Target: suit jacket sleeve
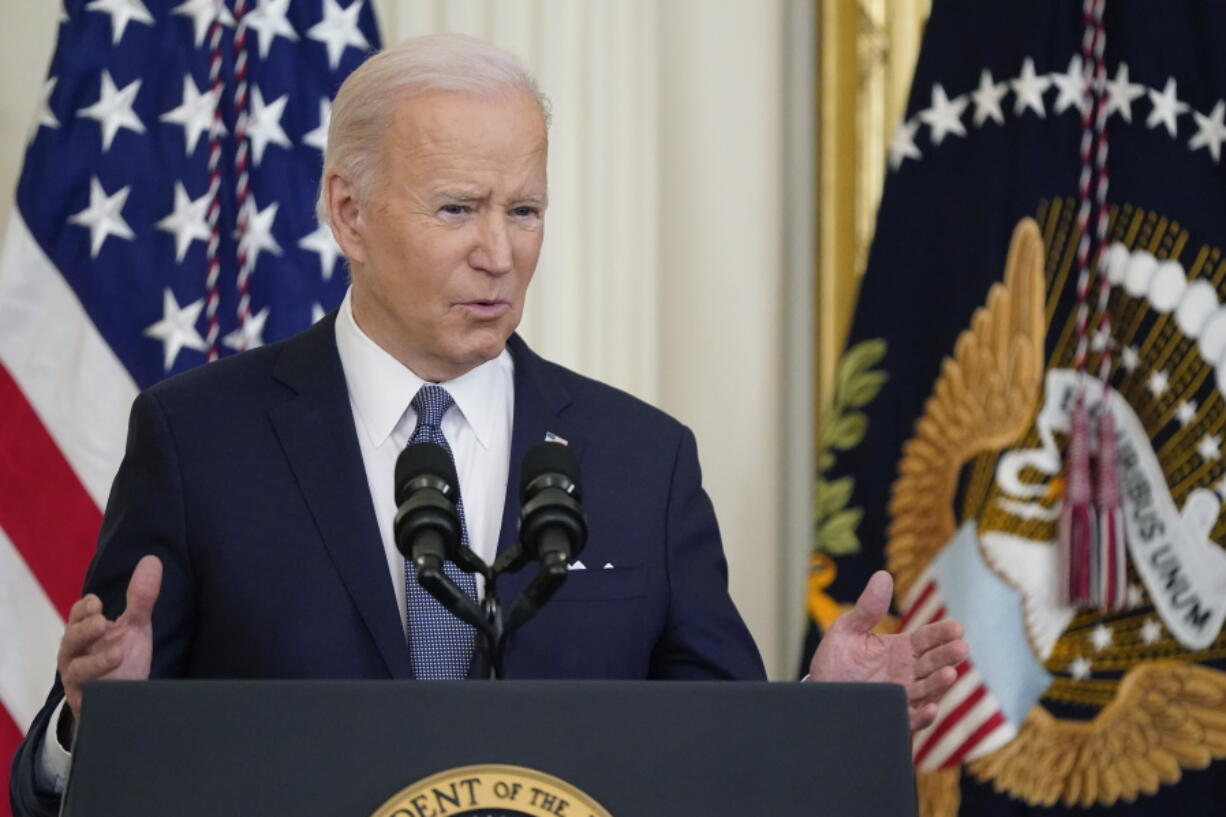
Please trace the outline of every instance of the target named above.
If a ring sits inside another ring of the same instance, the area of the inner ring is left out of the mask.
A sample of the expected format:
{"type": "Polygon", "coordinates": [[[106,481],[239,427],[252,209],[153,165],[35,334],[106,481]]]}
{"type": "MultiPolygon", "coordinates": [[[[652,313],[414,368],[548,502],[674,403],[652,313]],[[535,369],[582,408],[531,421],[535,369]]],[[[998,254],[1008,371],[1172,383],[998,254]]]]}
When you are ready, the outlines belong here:
{"type": "Polygon", "coordinates": [[[652,655],[651,677],[682,680],[711,679],[764,680],[765,673],[757,647],[728,593],[728,571],[713,506],[702,485],[694,435],[684,428],[677,448],[669,491],[666,531],[666,568],[669,591],[668,626],[652,655]]]}
{"type": "MultiPolygon", "coordinates": [[[[137,562],[147,553],[160,557],[164,570],[161,591],[153,615],[154,643],[151,677],[182,676],[194,625],[194,592],[184,526],[184,502],[177,455],[171,430],[155,396],[145,391],[135,400],[131,414],[125,455],[112,487],[101,531],[98,548],[87,574],[84,592],[97,594],[102,601],[105,615],[112,620],[124,612],[127,583],[137,562]]],[[[14,757],[10,785],[10,798],[14,817],[56,817],[61,798],[36,786],[35,773],[42,741],[54,738],[50,716],[64,694],[58,673],[50,694],[14,757]]]]}

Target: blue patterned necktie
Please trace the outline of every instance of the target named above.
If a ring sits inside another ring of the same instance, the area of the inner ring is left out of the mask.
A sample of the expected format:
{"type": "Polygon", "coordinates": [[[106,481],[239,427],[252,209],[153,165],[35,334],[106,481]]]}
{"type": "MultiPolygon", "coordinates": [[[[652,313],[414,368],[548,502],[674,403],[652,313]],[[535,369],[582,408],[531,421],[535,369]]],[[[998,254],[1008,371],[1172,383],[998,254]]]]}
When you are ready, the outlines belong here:
{"type": "MultiPolygon", "coordinates": [[[[450,613],[419,585],[412,563],[406,559],[405,570],[406,601],[411,659],[416,679],[425,680],[453,680],[466,678],[472,658],[475,632],[473,628],[450,613]]],[[[442,417],[453,404],[453,398],[443,387],[426,383],[410,402],[417,413],[417,425],[408,443],[431,442],[439,445],[454,459],[451,449],[440,427],[442,417]]],[[[476,598],[476,584],[473,575],[461,571],[449,560],[444,567],[445,573],[469,596],[476,598]]],[[[457,502],[462,547],[468,545],[462,495],[457,502]]]]}

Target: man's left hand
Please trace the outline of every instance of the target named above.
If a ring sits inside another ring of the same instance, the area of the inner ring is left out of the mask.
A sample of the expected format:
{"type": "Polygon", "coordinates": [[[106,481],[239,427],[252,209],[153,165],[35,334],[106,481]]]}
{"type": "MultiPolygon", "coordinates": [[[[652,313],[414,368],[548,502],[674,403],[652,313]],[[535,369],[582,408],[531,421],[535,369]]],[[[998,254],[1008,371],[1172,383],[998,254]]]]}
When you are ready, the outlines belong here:
{"type": "Polygon", "coordinates": [[[893,578],[885,571],[879,571],[872,576],[853,609],[839,617],[823,636],[810,664],[810,680],[850,682],[890,682],[900,684],[906,689],[911,730],[918,730],[928,726],[935,719],[938,709],[937,702],[953,684],[957,677],[955,666],[967,658],[970,649],[962,639],[963,630],[958,622],[948,619],[924,625],[909,633],[886,635],[872,633],[873,629],[888,611],[893,588],[893,578]]]}

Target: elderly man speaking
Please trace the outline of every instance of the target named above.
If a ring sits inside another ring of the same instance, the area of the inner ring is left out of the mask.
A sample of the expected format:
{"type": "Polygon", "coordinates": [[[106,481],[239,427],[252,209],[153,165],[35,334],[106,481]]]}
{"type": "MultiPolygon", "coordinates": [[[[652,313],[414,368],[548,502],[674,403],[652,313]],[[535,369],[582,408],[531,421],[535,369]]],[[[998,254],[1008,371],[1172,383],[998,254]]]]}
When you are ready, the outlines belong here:
{"type": "MultiPolygon", "coordinates": [[[[15,760],[12,791],[18,815],[53,815],[63,790],[83,683],[92,679],[195,678],[464,678],[471,670],[474,631],[450,618],[418,585],[392,541],[394,464],[406,444],[426,439],[447,444],[458,468],[466,542],[487,561],[514,542],[519,464],[528,448],[548,437],[565,441],[581,462],[590,532],[584,561],[605,568],[573,572],[551,603],[513,637],[504,656],[505,674],[511,678],[763,679],[760,655],[727,592],[726,566],[713,509],[702,488],[693,435],[682,424],[632,397],[541,359],[515,334],[542,244],[547,203],[547,115],[534,82],[513,57],[483,42],[457,36],[417,38],[373,57],[347,79],[334,101],[319,207],[351,266],[352,285],[339,310],[289,341],[251,351],[174,377],[140,394],[133,407],[126,453],[114,485],[83,598],[73,607],[59,652],[57,681],[15,760]]],[[[967,650],[956,622],[944,621],[895,637],[872,634],[891,597],[890,577],[874,575],[855,608],[836,623],[810,662],[812,680],[892,681],[906,686],[913,728],[928,724],[967,650]]],[[[524,582],[513,574],[498,591],[512,598],[524,582]]]]}

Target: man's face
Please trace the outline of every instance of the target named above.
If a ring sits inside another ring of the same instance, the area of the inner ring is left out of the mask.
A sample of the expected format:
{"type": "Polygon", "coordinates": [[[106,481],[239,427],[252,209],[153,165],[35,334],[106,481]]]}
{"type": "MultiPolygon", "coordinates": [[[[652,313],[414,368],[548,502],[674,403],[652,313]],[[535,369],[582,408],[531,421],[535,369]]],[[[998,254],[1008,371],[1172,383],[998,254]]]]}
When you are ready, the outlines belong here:
{"type": "Polygon", "coordinates": [[[340,206],[342,223],[337,233],[352,265],[354,316],[364,332],[423,379],[434,381],[449,380],[498,355],[521,319],[525,296],[540,253],[547,193],[546,172],[547,136],[541,109],[529,93],[491,99],[459,92],[432,91],[398,104],[383,144],[380,175],[365,201],[340,206]]]}

